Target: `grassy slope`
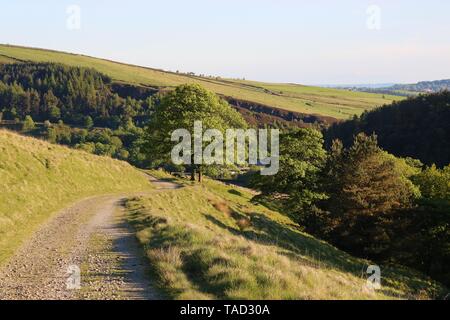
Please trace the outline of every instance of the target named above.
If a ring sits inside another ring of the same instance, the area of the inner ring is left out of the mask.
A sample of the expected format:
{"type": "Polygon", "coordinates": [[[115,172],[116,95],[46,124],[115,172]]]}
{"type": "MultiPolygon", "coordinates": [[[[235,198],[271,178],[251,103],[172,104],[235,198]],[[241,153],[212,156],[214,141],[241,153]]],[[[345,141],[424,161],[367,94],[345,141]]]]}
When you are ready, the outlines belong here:
{"type": "Polygon", "coordinates": [[[81,198],[95,195],[128,191],[145,190],[151,187],[146,177],[127,163],[104,157],[99,157],[64,147],[47,143],[39,140],[22,136],[0,129],[0,263],[11,254],[24,238],[28,235],[40,224],[58,210],[81,198]]]}
{"type": "Polygon", "coordinates": [[[6,56],[0,55],[0,64],[4,64],[17,63],[18,61],[12,58],[6,56]]]}
{"type": "Polygon", "coordinates": [[[367,276],[365,272],[369,262],[351,256],[298,230],[291,220],[281,214],[250,203],[251,194],[244,190],[207,180],[203,186],[190,186],[180,189],[156,194],[149,197],[138,197],[128,201],[129,219],[136,227],[138,238],[146,249],[160,287],[166,291],[169,297],[177,299],[365,299],[406,298],[431,297],[443,289],[438,285],[411,271],[394,268],[382,267],[382,290],[375,293],[363,288],[367,276]],[[249,217],[251,226],[242,229],[249,217]]]}
{"type": "Polygon", "coordinates": [[[17,59],[41,62],[53,62],[62,63],[74,66],[92,67],[110,76],[116,81],[162,87],[172,87],[180,84],[196,82],[217,93],[239,99],[255,102],[282,109],[311,114],[318,114],[343,119],[380,105],[390,103],[394,100],[402,99],[401,97],[360,92],[305,86],[293,84],[274,84],[250,81],[244,81],[198,77],[162,71],[154,69],[128,65],[90,57],[52,51],[3,45],[0,45],[0,55],[17,59]]]}

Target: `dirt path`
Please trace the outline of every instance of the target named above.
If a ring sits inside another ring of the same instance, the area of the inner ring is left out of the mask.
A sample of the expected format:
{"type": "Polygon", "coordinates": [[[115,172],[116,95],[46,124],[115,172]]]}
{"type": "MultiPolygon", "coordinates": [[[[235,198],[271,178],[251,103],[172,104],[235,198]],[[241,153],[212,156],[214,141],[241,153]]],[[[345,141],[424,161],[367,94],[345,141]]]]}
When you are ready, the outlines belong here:
{"type": "MultiPolygon", "coordinates": [[[[62,211],[54,218],[39,229],[16,253],[0,271],[0,299],[59,299],[156,299],[161,298],[152,286],[148,274],[146,261],[130,227],[127,223],[123,207],[125,196],[107,196],[85,199],[62,211]]],[[[161,181],[151,178],[157,189],[173,189],[179,186],[172,183],[161,181]]]]}

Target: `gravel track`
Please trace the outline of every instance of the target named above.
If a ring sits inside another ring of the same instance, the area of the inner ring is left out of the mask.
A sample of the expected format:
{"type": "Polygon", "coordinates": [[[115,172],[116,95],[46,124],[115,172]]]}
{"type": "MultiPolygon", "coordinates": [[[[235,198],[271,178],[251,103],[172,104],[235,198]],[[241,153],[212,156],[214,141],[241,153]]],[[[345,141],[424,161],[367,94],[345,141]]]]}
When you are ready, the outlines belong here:
{"type": "MultiPolygon", "coordinates": [[[[147,267],[148,263],[126,219],[122,203],[128,195],[116,196],[95,197],[83,200],[60,212],[31,236],[31,237],[0,270],[0,300],[58,300],[91,299],[98,300],[109,299],[160,299],[161,297],[152,286],[147,267]],[[81,288],[76,288],[77,278],[72,272],[80,269],[81,288]]],[[[178,188],[175,184],[150,178],[159,191],[178,188]]]]}

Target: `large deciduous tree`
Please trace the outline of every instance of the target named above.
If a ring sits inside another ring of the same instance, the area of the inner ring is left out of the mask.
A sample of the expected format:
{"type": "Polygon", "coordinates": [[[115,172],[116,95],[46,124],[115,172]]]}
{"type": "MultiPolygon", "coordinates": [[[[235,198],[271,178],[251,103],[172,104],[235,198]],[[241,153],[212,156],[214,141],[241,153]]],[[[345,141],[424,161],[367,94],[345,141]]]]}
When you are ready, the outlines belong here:
{"type": "MultiPolygon", "coordinates": [[[[197,84],[187,84],[179,86],[172,91],[163,96],[159,104],[155,106],[154,112],[151,120],[148,126],[146,150],[150,160],[154,163],[170,163],[170,154],[174,144],[171,140],[171,135],[174,130],[181,129],[186,129],[192,134],[194,130],[194,123],[197,121],[202,121],[203,131],[210,129],[216,129],[223,133],[230,128],[246,128],[247,124],[240,114],[235,110],[231,108],[227,102],[216,95],[197,84]]],[[[199,175],[199,181],[201,181],[202,169],[202,165],[193,165],[191,168],[193,175],[196,170],[199,175]]]]}

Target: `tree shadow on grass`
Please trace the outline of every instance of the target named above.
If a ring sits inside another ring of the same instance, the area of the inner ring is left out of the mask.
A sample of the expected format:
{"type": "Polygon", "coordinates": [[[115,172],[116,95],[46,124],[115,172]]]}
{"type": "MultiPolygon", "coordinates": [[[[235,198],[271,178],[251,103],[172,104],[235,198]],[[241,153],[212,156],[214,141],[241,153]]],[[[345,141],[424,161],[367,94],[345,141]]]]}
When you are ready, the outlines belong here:
{"type": "MultiPolygon", "coordinates": [[[[205,258],[208,254],[208,248],[200,248],[182,257],[183,263],[182,268],[183,272],[189,280],[196,285],[199,290],[205,293],[214,295],[216,299],[227,299],[226,293],[231,284],[227,281],[220,281],[220,275],[215,275],[213,279],[208,276],[208,270],[217,264],[224,264],[228,262],[219,256],[212,259],[205,258]]],[[[238,281],[233,281],[233,285],[237,285],[238,281]]]]}
{"type": "Polygon", "coordinates": [[[234,189],[229,189],[228,192],[229,193],[235,195],[240,196],[244,195],[239,191],[234,189]]]}
{"type": "MultiPolygon", "coordinates": [[[[213,216],[209,214],[204,215],[207,220],[237,236],[242,236],[247,239],[263,245],[271,245],[280,247],[288,251],[288,254],[302,260],[309,258],[321,267],[339,268],[344,271],[360,272],[362,265],[355,268],[355,264],[348,255],[337,249],[325,243],[311,237],[295,231],[288,227],[268,218],[264,214],[254,213],[251,216],[251,223],[252,229],[242,230],[228,226],[213,216]]],[[[235,211],[231,214],[234,219],[246,216],[235,211]]]]}
{"type": "MultiPolygon", "coordinates": [[[[228,231],[232,234],[237,236],[241,236],[258,244],[278,246],[286,250],[279,253],[300,261],[305,261],[312,267],[324,269],[334,269],[345,273],[349,273],[360,278],[367,279],[369,275],[365,273],[369,263],[357,259],[325,242],[294,230],[293,228],[279,223],[260,213],[253,213],[251,216],[251,229],[241,231],[239,229],[228,226],[210,214],[204,214],[205,218],[217,226],[228,231]]],[[[410,288],[419,289],[429,288],[429,284],[423,275],[407,269],[399,267],[393,269],[386,266],[382,268],[382,281],[384,284],[381,292],[387,295],[396,296],[395,289],[399,282],[407,283],[410,288]]],[[[234,211],[234,215],[241,216],[245,216],[242,214],[234,211]]]]}

